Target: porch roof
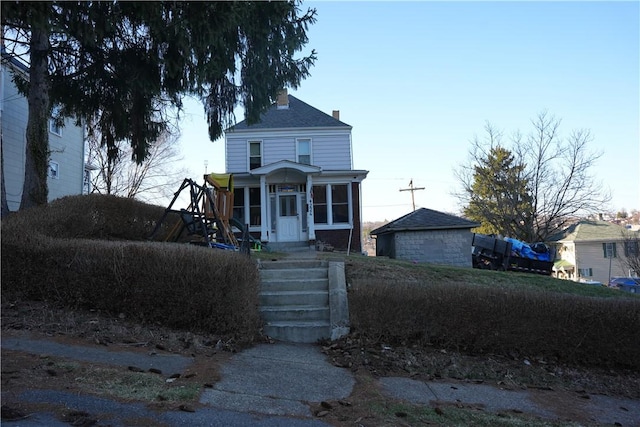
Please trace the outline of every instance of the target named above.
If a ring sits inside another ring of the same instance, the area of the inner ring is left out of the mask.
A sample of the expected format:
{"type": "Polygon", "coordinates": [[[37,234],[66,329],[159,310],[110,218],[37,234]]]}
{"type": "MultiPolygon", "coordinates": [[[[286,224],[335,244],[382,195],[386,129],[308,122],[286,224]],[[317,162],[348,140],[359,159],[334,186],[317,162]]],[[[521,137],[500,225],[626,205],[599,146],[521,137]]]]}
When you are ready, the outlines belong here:
{"type": "Polygon", "coordinates": [[[267,175],[276,171],[283,169],[292,169],[304,174],[319,174],[322,170],[320,167],[316,166],[298,163],[286,160],[282,160],[277,162],[273,163],[251,170],[249,174],[256,176],[267,175]]]}

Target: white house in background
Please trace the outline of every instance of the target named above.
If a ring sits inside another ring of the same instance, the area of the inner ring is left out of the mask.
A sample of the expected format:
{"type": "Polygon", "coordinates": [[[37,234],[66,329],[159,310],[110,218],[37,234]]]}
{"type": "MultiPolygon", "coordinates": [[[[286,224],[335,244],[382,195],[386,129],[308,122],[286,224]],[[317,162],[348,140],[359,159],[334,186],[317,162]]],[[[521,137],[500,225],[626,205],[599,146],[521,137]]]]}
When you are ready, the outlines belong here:
{"type": "Polygon", "coordinates": [[[558,257],[554,265],[554,272],[557,277],[578,280],[592,280],[607,284],[611,277],[631,275],[625,261],[628,256],[635,256],[638,250],[637,243],[625,241],[624,235],[637,235],[637,231],[628,230],[621,226],[600,220],[581,220],[560,233],[550,238],[549,242],[556,245],[558,257]]]}
{"type": "MultiPolygon", "coordinates": [[[[28,115],[28,103],[26,98],[19,93],[13,81],[13,73],[28,75],[28,68],[16,59],[3,53],[0,74],[0,115],[3,159],[2,170],[4,177],[8,205],[10,211],[19,210],[22,194],[25,170],[26,131],[28,115]]],[[[49,124],[49,140],[50,158],[48,175],[49,201],[65,196],[81,194],[88,191],[89,170],[85,168],[85,139],[83,128],[75,125],[74,120],[66,119],[64,127],[56,126],[52,119],[49,124]]]]}
{"type": "Polygon", "coordinates": [[[339,249],[349,249],[357,252],[361,251],[361,183],[369,171],[353,169],[352,126],[340,121],[339,110],[329,115],[290,95],[284,90],[279,95],[277,100],[261,118],[260,122],[249,126],[245,121],[240,122],[225,131],[226,172],[234,175],[234,217],[242,223],[249,225],[249,232],[272,247],[296,244],[305,245],[321,241],[339,249]]]}

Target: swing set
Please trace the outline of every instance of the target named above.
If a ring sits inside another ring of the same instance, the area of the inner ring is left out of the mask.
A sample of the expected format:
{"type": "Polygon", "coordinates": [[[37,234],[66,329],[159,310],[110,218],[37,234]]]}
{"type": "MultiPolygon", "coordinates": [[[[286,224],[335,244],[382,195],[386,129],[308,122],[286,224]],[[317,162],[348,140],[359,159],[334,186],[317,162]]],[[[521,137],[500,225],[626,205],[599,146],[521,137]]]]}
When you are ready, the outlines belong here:
{"type": "Polygon", "coordinates": [[[249,252],[249,246],[252,242],[255,250],[260,250],[259,242],[251,238],[248,232],[248,227],[233,218],[233,174],[204,174],[204,182],[201,186],[189,178],[185,178],[163,215],[156,225],[149,238],[153,239],[163,223],[171,213],[177,214],[180,218],[171,229],[165,240],[176,242],[185,231],[191,236],[198,236],[196,240],[190,243],[222,249],[249,252]],[[190,203],[186,209],[172,209],[182,191],[189,190],[190,203]],[[233,232],[233,225],[242,232],[241,246],[233,232]]]}

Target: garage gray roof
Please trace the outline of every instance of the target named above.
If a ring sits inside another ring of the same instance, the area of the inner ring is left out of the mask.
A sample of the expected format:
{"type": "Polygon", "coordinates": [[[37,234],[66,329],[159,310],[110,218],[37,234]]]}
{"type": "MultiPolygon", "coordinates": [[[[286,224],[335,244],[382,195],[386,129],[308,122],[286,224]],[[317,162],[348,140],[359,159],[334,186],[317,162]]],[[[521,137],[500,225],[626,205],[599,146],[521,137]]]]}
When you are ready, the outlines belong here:
{"type": "Polygon", "coordinates": [[[311,128],[318,127],[325,128],[330,127],[351,129],[351,126],[311,106],[291,95],[288,95],[289,108],[278,109],[276,103],[272,104],[265,114],[261,114],[261,122],[250,125],[244,120],[227,129],[228,132],[259,129],[311,128]]]}
{"type": "Polygon", "coordinates": [[[481,224],[469,220],[445,213],[425,208],[421,208],[370,232],[373,235],[378,235],[401,231],[420,231],[444,229],[469,229],[481,226],[481,224]]]}

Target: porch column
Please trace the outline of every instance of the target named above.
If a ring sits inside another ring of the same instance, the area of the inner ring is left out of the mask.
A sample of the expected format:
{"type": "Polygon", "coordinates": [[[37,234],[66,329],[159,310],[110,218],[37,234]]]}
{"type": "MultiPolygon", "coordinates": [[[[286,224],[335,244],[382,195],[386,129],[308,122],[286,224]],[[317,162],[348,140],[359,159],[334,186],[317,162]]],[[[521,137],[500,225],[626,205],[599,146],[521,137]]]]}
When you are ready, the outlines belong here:
{"type": "Polygon", "coordinates": [[[315,227],[313,211],[314,202],[313,197],[313,182],[311,174],[307,174],[306,192],[306,196],[308,207],[306,214],[307,215],[308,237],[309,241],[315,241],[316,238],[315,233],[315,227]]]}
{"type": "Polygon", "coordinates": [[[267,217],[268,205],[268,194],[265,175],[260,175],[260,184],[261,204],[260,202],[261,210],[261,235],[260,240],[263,242],[269,242],[268,229],[267,217]]]}

